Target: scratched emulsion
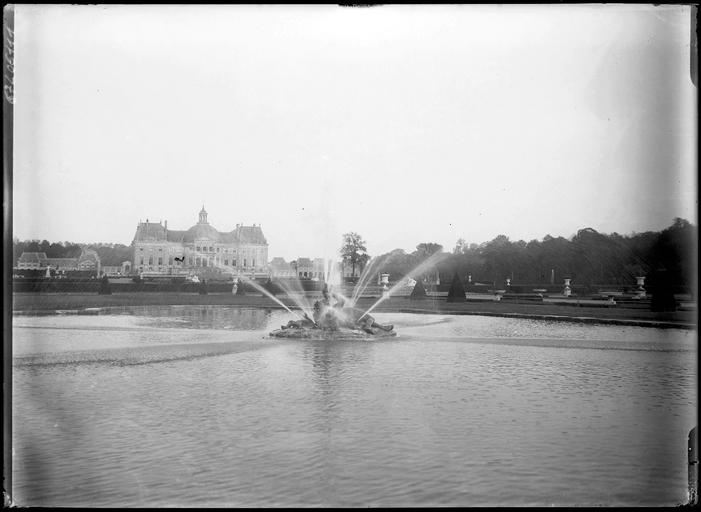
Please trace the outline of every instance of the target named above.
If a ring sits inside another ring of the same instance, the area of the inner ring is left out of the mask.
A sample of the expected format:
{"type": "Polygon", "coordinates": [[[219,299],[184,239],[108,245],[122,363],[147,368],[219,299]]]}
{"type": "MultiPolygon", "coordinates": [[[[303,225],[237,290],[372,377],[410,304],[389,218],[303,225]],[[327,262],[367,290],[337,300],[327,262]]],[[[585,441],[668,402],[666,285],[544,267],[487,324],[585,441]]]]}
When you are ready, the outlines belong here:
{"type": "Polygon", "coordinates": [[[399,338],[377,341],[266,340],[265,333],[290,320],[291,315],[262,310],[219,307],[161,307],[114,311],[107,315],[14,316],[13,491],[16,504],[40,506],[208,506],[675,505],[687,501],[686,443],[688,431],[696,424],[697,344],[695,331],[555,323],[471,316],[377,314],[378,321],[395,323],[399,338]]]}

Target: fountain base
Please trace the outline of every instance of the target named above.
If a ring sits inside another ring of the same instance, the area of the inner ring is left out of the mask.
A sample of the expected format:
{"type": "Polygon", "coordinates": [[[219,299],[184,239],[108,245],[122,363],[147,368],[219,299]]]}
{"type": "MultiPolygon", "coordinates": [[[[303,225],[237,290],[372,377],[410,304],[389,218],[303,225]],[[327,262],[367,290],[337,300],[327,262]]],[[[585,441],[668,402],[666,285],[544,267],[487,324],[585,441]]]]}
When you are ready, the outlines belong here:
{"type": "Polygon", "coordinates": [[[393,330],[387,330],[380,328],[371,328],[367,331],[362,329],[353,329],[342,327],[333,330],[314,327],[288,327],[275,330],[270,333],[270,337],[281,338],[319,340],[371,340],[391,337],[395,337],[398,334],[393,330]]]}

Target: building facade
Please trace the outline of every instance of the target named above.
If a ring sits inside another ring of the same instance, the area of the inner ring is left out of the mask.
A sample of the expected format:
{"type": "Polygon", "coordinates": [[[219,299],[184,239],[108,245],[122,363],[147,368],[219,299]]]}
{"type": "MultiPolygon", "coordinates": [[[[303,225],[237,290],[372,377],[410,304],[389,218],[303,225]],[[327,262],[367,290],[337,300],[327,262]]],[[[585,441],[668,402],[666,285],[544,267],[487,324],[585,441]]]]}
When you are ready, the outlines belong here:
{"type": "Polygon", "coordinates": [[[220,232],[207,222],[207,213],[204,208],[200,211],[198,223],[184,231],[168,229],[167,222],[162,223],[139,222],[132,244],[134,253],[132,271],[140,273],[179,274],[197,275],[205,273],[215,273],[261,277],[267,276],[268,245],[260,226],[249,226],[237,225],[231,232],[220,232]]]}
{"type": "Polygon", "coordinates": [[[296,276],[295,268],[293,267],[291,263],[286,262],[283,257],[274,257],[269,264],[269,270],[271,278],[292,278],[296,276]]]}
{"type": "Polygon", "coordinates": [[[100,258],[95,250],[84,248],[78,258],[48,258],[44,252],[23,252],[18,261],[16,268],[21,270],[28,269],[44,270],[48,269],[60,272],[81,270],[94,272],[96,275],[100,275],[101,267],[100,258]]]}

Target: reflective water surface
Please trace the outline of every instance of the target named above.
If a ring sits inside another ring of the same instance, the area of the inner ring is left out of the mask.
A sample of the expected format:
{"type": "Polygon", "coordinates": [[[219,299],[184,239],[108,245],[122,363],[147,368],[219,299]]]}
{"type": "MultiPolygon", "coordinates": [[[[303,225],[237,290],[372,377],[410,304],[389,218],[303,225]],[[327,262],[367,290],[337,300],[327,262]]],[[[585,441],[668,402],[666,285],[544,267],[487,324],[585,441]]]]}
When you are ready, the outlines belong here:
{"type": "Polygon", "coordinates": [[[441,315],[376,314],[378,321],[394,324],[399,337],[377,341],[320,341],[267,339],[266,334],[293,317],[285,312],[227,307],[135,307],[92,315],[15,316],[13,320],[13,491],[18,505],[87,506],[226,506],[613,505],[675,505],[687,501],[687,433],[696,424],[697,336],[695,331],[558,323],[489,317],[441,315]]]}

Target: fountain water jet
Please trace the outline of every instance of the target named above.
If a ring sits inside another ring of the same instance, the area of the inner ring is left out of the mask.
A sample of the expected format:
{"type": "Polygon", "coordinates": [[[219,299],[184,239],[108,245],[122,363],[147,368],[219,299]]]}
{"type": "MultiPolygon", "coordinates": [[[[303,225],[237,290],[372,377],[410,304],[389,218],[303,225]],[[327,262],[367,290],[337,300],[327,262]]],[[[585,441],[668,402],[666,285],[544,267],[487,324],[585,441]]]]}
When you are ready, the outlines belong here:
{"type": "Polygon", "coordinates": [[[355,286],[351,299],[351,303],[354,307],[360,297],[370,283],[371,279],[377,268],[383,265],[387,260],[389,256],[379,257],[373,258],[367,266],[363,270],[357,284],[355,286]]]}
{"type": "Polygon", "coordinates": [[[380,298],[369,308],[363,314],[360,318],[362,318],[371,312],[381,303],[388,298],[399,288],[405,285],[407,279],[414,275],[422,273],[432,266],[443,256],[442,253],[435,253],[422,262],[396,282],[387,292],[382,294],[380,298]]]}
{"type": "MultiPolygon", "coordinates": [[[[239,277],[266,296],[270,298],[289,312],[302,318],[304,317],[291,309],[266,289],[253,280],[242,274],[239,277]]],[[[233,274],[233,267],[221,264],[215,261],[211,261],[212,266],[230,272],[233,274]]],[[[196,251],[192,251],[198,256],[208,258],[208,256],[202,253],[196,251]]]]}

